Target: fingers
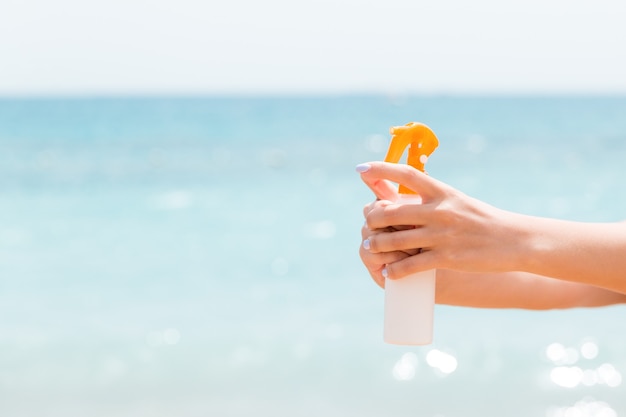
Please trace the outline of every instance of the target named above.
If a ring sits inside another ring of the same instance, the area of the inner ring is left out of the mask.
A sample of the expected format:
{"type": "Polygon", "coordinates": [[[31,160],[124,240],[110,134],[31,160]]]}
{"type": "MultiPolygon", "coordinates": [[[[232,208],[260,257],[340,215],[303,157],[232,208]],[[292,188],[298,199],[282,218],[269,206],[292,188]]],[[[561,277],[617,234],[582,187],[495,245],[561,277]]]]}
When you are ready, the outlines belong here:
{"type": "Polygon", "coordinates": [[[378,162],[371,162],[357,167],[365,184],[371,189],[379,200],[365,206],[363,210],[366,222],[362,229],[363,242],[359,250],[360,257],[373,279],[379,286],[384,288],[385,277],[392,279],[401,278],[412,273],[433,268],[435,259],[433,252],[428,250],[432,243],[428,241],[427,229],[422,227],[426,222],[430,208],[426,207],[428,202],[434,200],[446,192],[446,185],[407,165],[378,162]],[[392,203],[399,200],[395,185],[391,182],[401,184],[420,195],[424,204],[400,204],[392,203]]]}
{"type": "Polygon", "coordinates": [[[379,204],[370,206],[367,211],[364,211],[368,227],[372,229],[380,229],[392,226],[396,227],[402,225],[420,226],[427,224],[427,220],[430,219],[432,209],[429,205],[417,204],[379,204]]]}
{"type": "MultiPolygon", "coordinates": [[[[385,279],[382,273],[383,269],[388,265],[399,261],[417,253],[417,250],[397,251],[391,251],[383,253],[375,253],[364,248],[364,246],[360,244],[359,254],[363,263],[374,281],[382,288],[384,288],[385,279]]],[[[377,235],[385,235],[396,230],[392,228],[373,230],[369,229],[365,224],[361,230],[362,239],[365,240],[377,235]]]]}
{"type": "Polygon", "coordinates": [[[359,254],[363,263],[377,285],[384,289],[385,278],[394,279],[402,278],[412,273],[435,268],[435,252],[428,250],[427,240],[421,230],[417,229],[394,230],[370,230],[367,226],[363,226],[362,231],[363,242],[359,249],[359,254]]]}
{"type": "Polygon", "coordinates": [[[385,265],[392,264],[402,260],[409,257],[409,254],[400,251],[380,253],[381,254],[374,254],[362,248],[359,253],[359,254],[363,262],[371,273],[372,271],[377,272],[381,271],[385,265]]]}
{"type": "Polygon", "coordinates": [[[382,273],[382,270],[390,264],[394,264],[401,260],[410,256],[409,254],[399,251],[376,254],[370,252],[361,247],[359,253],[362,261],[375,282],[382,288],[384,288],[384,284],[385,278],[382,273]]]}
{"type": "Polygon", "coordinates": [[[372,234],[368,236],[364,236],[362,247],[366,250],[372,253],[380,253],[398,251],[408,251],[417,248],[428,248],[432,246],[432,242],[429,241],[429,237],[423,228],[413,228],[415,229],[400,230],[389,233],[382,233],[372,234]]]}
{"type": "MultiPolygon", "coordinates": [[[[384,275],[389,279],[395,280],[396,279],[400,279],[414,273],[425,271],[436,267],[436,252],[427,250],[413,256],[409,256],[387,264],[385,267],[384,275]]],[[[382,270],[380,275],[383,275],[382,270]]]]}
{"type": "Polygon", "coordinates": [[[376,208],[380,207],[384,207],[395,204],[391,201],[385,200],[377,200],[372,202],[365,205],[363,209],[363,213],[364,217],[367,217],[370,212],[376,208]]]}
{"type": "Polygon", "coordinates": [[[370,163],[359,165],[358,169],[365,184],[376,193],[386,194],[383,198],[390,199],[388,195],[391,184],[387,181],[392,181],[403,185],[425,198],[431,198],[437,195],[443,186],[443,184],[435,180],[417,169],[405,164],[398,164],[382,162],[370,162],[370,163]]]}
{"type": "Polygon", "coordinates": [[[391,252],[374,253],[368,250],[362,245],[359,250],[359,254],[363,263],[375,282],[383,289],[385,278],[394,279],[399,279],[414,273],[435,268],[436,266],[436,252],[428,250],[395,251],[391,252]]]}

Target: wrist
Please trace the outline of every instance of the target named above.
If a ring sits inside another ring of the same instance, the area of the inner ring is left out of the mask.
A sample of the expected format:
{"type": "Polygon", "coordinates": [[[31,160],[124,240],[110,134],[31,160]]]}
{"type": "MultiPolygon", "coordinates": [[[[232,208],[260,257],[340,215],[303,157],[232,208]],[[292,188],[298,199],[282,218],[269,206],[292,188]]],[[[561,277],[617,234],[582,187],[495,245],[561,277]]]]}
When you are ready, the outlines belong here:
{"type": "Polygon", "coordinates": [[[510,212],[505,212],[506,222],[505,232],[509,240],[508,251],[503,271],[514,271],[535,272],[537,264],[541,262],[541,253],[545,251],[547,244],[544,236],[537,231],[542,230],[536,227],[537,218],[521,214],[510,212]]]}

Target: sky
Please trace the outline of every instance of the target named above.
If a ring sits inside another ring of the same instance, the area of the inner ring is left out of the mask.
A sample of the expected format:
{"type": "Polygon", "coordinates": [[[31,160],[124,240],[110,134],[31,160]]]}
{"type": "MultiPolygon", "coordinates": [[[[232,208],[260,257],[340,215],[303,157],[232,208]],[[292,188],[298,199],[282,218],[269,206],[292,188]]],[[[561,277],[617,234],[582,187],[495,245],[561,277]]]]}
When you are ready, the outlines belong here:
{"type": "Polygon", "coordinates": [[[28,95],[191,94],[297,94],[358,93],[525,93],[626,94],[626,3],[622,0],[473,0],[378,0],[104,0],[2,0],[0,7],[0,96],[28,95]]]}

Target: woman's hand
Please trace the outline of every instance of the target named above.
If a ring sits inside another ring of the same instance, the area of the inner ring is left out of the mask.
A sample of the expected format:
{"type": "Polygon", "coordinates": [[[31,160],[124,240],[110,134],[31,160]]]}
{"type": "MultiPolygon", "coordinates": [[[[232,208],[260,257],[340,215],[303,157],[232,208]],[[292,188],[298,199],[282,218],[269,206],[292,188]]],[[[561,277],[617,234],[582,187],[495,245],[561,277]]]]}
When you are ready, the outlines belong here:
{"type": "Polygon", "coordinates": [[[363,180],[380,198],[395,199],[397,195],[390,181],[402,184],[422,196],[422,204],[400,204],[389,201],[380,201],[367,206],[364,212],[366,220],[362,233],[364,241],[360,251],[362,259],[376,282],[381,286],[383,274],[392,279],[399,278],[415,272],[436,268],[477,272],[496,272],[514,270],[520,265],[520,241],[524,239],[523,229],[517,227],[518,215],[498,209],[470,197],[408,165],[377,162],[358,166],[363,180]]]}
{"type": "Polygon", "coordinates": [[[366,222],[362,230],[361,258],[377,284],[384,287],[384,276],[394,280],[412,273],[437,268],[436,303],[477,307],[539,309],[600,306],[626,302],[626,256],[626,223],[583,223],[527,216],[498,209],[469,197],[407,165],[374,162],[357,166],[364,181],[380,199],[364,207],[366,222]],[[399,197],[391,181],[404,185],[422,196],[422,204],[400,204],[396,202],[399,197]]]}

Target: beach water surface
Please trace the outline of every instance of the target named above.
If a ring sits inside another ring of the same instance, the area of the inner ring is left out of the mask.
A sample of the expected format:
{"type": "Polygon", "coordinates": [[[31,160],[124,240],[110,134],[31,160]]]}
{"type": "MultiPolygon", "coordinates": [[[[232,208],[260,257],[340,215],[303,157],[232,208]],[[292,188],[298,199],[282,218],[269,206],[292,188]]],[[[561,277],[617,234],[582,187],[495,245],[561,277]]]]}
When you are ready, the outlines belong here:
{"type": "Polygon", "coordinates": [[[355,164],[384,158],[391,126],[416,121],[427,123],[437,134],[441,144],[428,163],[429,174],[496,206],[529,214],[585,221],[616,221],[626,218],[626,99],[617,97],[292,97],[1,99],[0,108],[0,411],[3,416],[453,416],[626,416],[626,306],[541,312],[435,307],[435,343],[422,347],[395,347],[382,343],[383,292],[370,279],[358,257],[362,207],[373,198],[354,170],[355,164]]]}

